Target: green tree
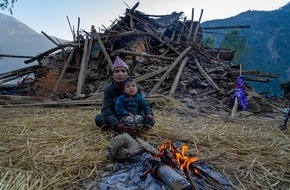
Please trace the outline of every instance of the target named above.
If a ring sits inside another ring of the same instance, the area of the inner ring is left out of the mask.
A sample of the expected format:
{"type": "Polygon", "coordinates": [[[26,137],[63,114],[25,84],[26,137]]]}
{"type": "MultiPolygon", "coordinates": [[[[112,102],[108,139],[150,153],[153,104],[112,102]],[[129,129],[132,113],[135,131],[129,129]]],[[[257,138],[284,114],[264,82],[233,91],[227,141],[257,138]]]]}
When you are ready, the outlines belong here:
{"type": "Polygon", "coordinates": [[[208,37],[207,35],[204,39],[203,37],[203,46],[206,48],[214,48],[214,41],[212,37],[208,35],[208,37]]]}
{"type": "Polygon", "coordinates": [[[11,13],[9,14],[13,14],[12,9],[14,8],[14,4],[18,1],[16,0],[0,0],[0,8],[3,10],[7,10],[11,13]]]}
{"type": "Polygon", "coordinates": [[[247,49],[246,46],[246,38],[240,35],[240,31],[236,29],[232,30],[225,36],[225,37],[221,43],[220,48],[229,49],[231,49],[235,51],[234,61],[235,63],[239,63],[242,60],[243,56],[247,49]]]}

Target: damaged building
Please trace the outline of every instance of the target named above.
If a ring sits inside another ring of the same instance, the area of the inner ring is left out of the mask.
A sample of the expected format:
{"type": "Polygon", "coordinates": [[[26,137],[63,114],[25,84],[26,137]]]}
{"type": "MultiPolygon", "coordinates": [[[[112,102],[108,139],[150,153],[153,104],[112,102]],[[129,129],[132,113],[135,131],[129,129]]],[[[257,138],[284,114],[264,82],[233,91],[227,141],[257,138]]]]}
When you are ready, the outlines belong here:
{"type": "MultiPolygon", "coordinates": [[[[269,82],[272,77],[277,77],[277,75],[255,71],[241,71],[240,67],[233,64],[232,60],[235,54],[232,50],[210,49],[203,47],[203,30],[200,24],[202,12],[198,21],[188,20],[184,17],[183,12],[176,12],[166,15],[149,15],[137,10],[138,2],[131,8],[126,10],[123,16],[116,19],[109,28],[105,28],[103,32],[99,32],[92,26],[90,31],[79,30],[73,32],[74,41],[62,43],[51,38],[43,32],[46,37],[54,43],[56,47],[27,60],[24,64],[29,64],[37,61],[38,65],[2,74],[0,78],[1,83],[34,73],[34,80],[26,90],[27,95],[46,99],[55,100],[69,99],[74,100],[96,98],[101,98],[104,87],[113,79],[111,69],[116,56],[121,57],[130,67],[129,75],[142,86],[147,97],[159,94],[176,98],[190,105],[196,100],[202,106],[209,104],[215,107],[215,112],[231,106],[231,96],[235,89],[236,78],[241,74],[245,75],[245,80],[252,80],[260,82],[269,82]]],[[[259,96],[255,93],[251,93],[251,89],[247,86],[249,96],[253,96],[252,100],[259,96]]],[[[260,100],[254,102],[256,112],[260,111],[260,100]]]]}

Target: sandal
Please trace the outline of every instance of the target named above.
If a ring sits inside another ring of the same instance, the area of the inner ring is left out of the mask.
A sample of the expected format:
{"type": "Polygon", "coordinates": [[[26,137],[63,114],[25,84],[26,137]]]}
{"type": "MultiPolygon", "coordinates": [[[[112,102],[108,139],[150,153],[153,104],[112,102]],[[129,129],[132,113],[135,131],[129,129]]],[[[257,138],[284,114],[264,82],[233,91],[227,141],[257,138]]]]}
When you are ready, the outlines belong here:
{"type": "Polygon", "coordinates": [[[280,124],[279,129],[282,130],[286,129],[286,125],[281,125],[280,124]]]}

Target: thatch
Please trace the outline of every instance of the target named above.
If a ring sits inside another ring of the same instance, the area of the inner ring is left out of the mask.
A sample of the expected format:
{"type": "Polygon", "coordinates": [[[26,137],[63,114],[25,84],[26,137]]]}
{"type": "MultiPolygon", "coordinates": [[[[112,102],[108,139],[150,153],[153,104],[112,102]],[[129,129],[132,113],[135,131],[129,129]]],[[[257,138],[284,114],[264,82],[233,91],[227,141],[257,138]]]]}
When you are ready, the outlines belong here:
{"type": "MultiPolygon", "coordinates": [[[[106,148],[116,133],[99,129],[94,126],[93,118],[100,111],[93,107],[57,108],[48,108],[36,107],[34,108],[2,108],[0,118],[0,140],[0,189],[84,189],[97,180],[105,167],[110,161],[105,158],[106,148]]],[[[208,160],[207,164],[211,165],[229,178],[235,189],[288,189],[290,182],[290,149],[289,128],[281,132],[277,127],[283,120],[277,119],[253,117],[245,118],[223,118],[213,115],[204,116],[199,113],[193,113],[171,98],[155,99],[151,104],[155,112],[156,126],[149,131],[142,132],[141,137],[149,143],[156,147],[168,139],[177,144],[187,144],[190,148],[189,152],[193,153],[198,152],[200,159],[218,156],[216,159],[208,160]]]]}

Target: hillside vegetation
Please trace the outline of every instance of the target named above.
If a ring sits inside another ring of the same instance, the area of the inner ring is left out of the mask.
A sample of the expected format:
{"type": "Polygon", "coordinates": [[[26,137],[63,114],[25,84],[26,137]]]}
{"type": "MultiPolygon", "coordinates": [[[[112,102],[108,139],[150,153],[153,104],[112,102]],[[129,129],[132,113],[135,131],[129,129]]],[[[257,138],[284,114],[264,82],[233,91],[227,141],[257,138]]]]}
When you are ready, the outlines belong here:
{"type": "MultiPolygon", "coordinates": [[[[242,60],[244,70],[257,70],[265,72],[269,72],[279,74],[279,77],[271,82],[263,84],[259,83],[247,82],[258,92],[268,92],[268,96],[281,95],[280,83],[284,82],[290,79],[290,35],[289,37],[290,29],[290,23],[288,19],[290,16],[290,3],[279,9],[272,11],[250,11],[244,12],[236,16],[225,19],[215,20],[209,21],[202,23],[202,26],[235,26],[250,25],[250,29],[240,29],[241,35],[246,37],[247,45],[247,51],[242,60]]],[[[216,42],[216,46],[219,46],[225,35],[217,35],[215,36],[216,42]]],[[[215,32],[226,34],[229,30],[219,30],[215,32]]]]}

